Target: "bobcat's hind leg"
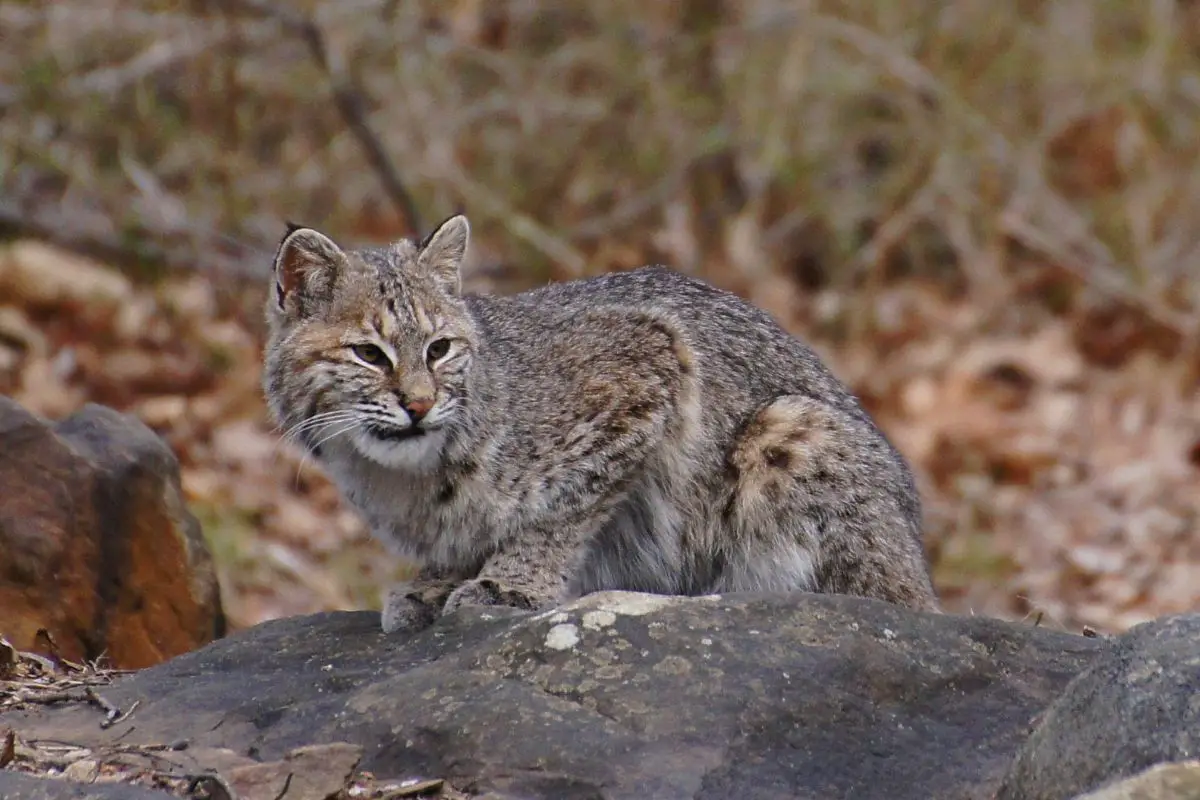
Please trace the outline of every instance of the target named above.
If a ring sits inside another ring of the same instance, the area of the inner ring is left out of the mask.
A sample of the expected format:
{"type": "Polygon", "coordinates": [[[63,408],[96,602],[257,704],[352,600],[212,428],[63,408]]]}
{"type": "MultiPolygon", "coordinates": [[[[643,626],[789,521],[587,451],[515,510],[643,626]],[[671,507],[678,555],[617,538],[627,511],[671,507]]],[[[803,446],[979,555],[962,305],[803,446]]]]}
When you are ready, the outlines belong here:
{"type": "Polygon", "coordinates": [[[916,491],[906,465],[869,421],[806,396],[780,396],[760,409],[749,421],[729,455],[734,484],[724,515],[732,537],[720,588],[773,590],[787,588],[873,597],[916,609],[933,610],[937,605],[920,539],[920,514],[916,491]]]}

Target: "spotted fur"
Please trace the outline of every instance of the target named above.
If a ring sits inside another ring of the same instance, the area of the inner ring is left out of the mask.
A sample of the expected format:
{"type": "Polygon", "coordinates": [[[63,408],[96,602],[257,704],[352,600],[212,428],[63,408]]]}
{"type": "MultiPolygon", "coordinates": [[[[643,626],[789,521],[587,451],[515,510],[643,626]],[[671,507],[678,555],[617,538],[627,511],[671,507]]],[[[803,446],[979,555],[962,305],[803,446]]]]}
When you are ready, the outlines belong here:
{"type": "Polygon", "coordinates": [[[384,609],[384,629],[415,628],[462,604],[502,604],[538,608],[602,589],[626,589],[672,594],[765,590],[805,590],[859,594],[929,611],[938,608],[921,544],[921,513],[909,468],[853,397],[806,347],[764,312],[731,294],[658,266],[554,285],[503,298],[461,294],[458,271],[470,237],[467,220],[456,215],[422,242],[400,241],[387,248],[347,252],[313,228],[290,228],[276,256],[263,385],[273,414],[285,430],[320,460],[378,537],[396,552],[426,565],[416,580],[392,590],[384,609]]]}

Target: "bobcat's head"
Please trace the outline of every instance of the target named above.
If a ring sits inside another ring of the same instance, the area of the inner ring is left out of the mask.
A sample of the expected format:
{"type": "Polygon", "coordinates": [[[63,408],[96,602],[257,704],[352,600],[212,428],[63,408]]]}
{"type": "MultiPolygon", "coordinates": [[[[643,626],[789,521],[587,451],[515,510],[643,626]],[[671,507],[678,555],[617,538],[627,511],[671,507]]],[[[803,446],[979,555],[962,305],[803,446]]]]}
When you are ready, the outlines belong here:
{"type": "Polygon", "coordinates": [[[384,466],[419,468],[438,456],[449,432],[463,412],[476,335],[460,296],[460,266],[468,245],[469,223],[462,215],[449,218],[421,243],[402,239],[386,248],[344,251],[329,237],[311,228],[290,226],[276,254],[267,312],[270,334],[266,350],[263,384],[273,414],[288,435],[319,456],[326,443],[348,444],[361,455],[384,466]]]}

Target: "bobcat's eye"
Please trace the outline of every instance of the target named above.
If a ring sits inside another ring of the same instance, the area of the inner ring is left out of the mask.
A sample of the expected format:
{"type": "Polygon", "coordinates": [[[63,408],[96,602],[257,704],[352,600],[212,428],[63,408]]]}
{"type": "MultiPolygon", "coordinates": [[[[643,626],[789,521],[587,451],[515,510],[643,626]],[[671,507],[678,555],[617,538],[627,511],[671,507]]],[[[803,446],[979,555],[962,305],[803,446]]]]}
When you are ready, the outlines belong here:
{"type": "Polygon", "coordinates": [[[380,367],[388,366],[390,363],[388,358],[381,348],[373,344],[367,343],[352,346],[351,350],[357,358],[370,365],[380,367]]]}
{"type": "Polygon", "coordinates": [[[433,341],[428,345],[426,353],[427,361],[431,363],[443,357],[449,352],[451,343],[449,339],[441,338],[433,341]]]}

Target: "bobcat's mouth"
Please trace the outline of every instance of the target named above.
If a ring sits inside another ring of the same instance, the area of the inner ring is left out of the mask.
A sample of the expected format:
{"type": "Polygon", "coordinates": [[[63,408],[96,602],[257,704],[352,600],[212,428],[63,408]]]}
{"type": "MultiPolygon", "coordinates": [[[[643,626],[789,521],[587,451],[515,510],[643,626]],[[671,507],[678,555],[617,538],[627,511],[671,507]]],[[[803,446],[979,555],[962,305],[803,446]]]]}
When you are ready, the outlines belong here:
{"type": "Polygon", "coordinates": [[[366,426],[366,431],[375,439],[386,442],[397,442],[417,438],[427,433],[422,427],[414,426],[403,428],[378,424],[371,424],[366,426]]]}

